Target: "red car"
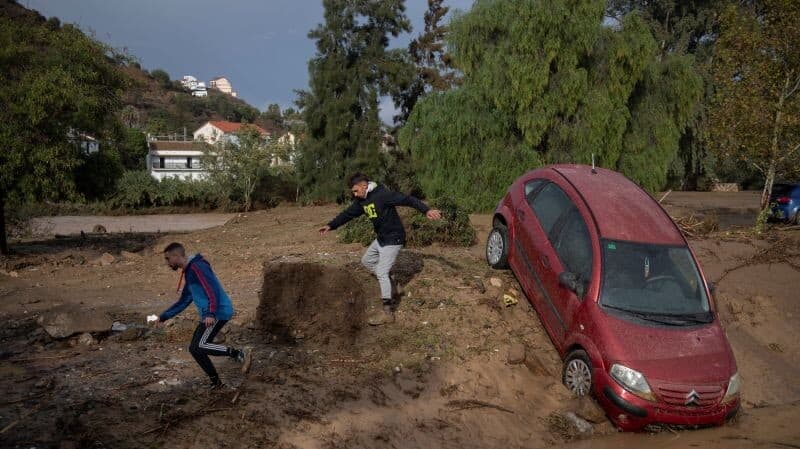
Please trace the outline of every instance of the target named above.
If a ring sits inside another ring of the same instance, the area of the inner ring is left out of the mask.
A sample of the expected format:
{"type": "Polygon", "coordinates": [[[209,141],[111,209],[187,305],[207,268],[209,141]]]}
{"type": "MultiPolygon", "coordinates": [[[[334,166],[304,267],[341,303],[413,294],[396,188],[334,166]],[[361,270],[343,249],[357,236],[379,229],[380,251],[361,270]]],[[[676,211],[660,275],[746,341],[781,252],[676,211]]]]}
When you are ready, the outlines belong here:
{"type": "Polygon", "coordinates": [[[650,426],[668,425],[690,427],[721,424],[735,415],[740,405],[737,366],[714,305],[710,289],[687,242],[671,218],[649,194],[618,172],[579,165],[555,165],[531,171],[515,181],[496,209],[486,249],[487,262],[494,268],[511,268],[564,361],[562,382],[577,395],[592,395],[621,430],[645,430],[650,426]]]}

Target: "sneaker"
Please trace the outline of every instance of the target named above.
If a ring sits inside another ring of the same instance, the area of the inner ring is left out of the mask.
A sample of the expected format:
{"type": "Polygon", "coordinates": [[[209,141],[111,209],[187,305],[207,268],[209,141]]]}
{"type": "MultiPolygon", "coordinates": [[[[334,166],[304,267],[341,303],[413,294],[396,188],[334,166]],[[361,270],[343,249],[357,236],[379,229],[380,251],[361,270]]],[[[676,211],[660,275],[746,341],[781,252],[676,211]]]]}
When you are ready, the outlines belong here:
{"type": "Polygon", "coordinates": [[[243,374],[247,374],[249,372],[252,362],[252,349],[249,347],[245,347],[239,351],[236,357],[236,361],[242,364],[241,371],[243,374]]]}
{"type": "Polygon", "coordinates": [[[376,312],[373,316],[368,319],[368,324],[374,326],[378,326],[395,322],[395,316],[390,305],[384,305],[381,311],[376,312]]]}

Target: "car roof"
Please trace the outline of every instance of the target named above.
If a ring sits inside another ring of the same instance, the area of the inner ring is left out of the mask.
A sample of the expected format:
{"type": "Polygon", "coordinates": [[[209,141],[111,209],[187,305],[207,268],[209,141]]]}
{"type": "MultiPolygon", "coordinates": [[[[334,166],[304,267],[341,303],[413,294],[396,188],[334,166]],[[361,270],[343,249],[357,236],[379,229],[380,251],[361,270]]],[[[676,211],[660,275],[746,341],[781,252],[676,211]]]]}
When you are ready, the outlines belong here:
{"type": "Polygon", "coordinates": [[[593,172],[592,167],[584,165],[554,165],[549,168],[560,175],[575,188],[588,206],[595,220],[601,238],[635,242],[685,246],[686,242],[681,233],[670,217],[652,196],[636,184],[618,172],[597,167],[593,172]]]}

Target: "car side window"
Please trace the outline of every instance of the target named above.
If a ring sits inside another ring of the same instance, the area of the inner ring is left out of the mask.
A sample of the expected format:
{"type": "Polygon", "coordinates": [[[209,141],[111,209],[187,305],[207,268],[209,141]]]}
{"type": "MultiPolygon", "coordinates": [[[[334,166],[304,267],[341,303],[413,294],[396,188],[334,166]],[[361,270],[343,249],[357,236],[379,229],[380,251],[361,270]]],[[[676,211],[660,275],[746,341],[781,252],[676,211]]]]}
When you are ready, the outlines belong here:
{"type": "Polygon", "coordinates": [[[549,237],[554,227],[563,213],[569,209],[574,207],[572,203],[565,193],[558,186],[553,183],[549,183],[540,189],[533,199],[532,207],[534,212],[545,232],[549,237]]]}
{"type": "Polygon", "coordinates": [[[578,209],[572,206],[565,216],[551,241],[558,256],[566,270],[576,274],[579,281],[586,283],[591,279],[592,261],[592,251],[590,238],[587,226],[578,209]]]}
{"type": "Polygon", "coordinates": [[[524,188],[524,192],[526,200],[527,200],[528,204],[532,206],[534,198],[538,192],[540,188],[547,181],[540,179],[536,179],[529,181],[525,184],[524,188]]]}

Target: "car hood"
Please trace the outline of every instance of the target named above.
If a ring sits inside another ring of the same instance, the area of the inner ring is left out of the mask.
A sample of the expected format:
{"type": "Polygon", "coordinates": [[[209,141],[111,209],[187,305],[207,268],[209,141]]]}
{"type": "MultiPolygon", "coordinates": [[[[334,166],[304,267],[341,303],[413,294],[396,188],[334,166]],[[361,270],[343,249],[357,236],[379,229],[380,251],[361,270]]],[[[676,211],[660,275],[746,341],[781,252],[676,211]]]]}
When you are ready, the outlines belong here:
{"type": "Polygon", "coordinates": [[[607,319],[608,327],[604,333],[606,361],[609,367],[614,363],[619,363],[643,373],[647,379],[678,383],[710,383],[727,382],[736,369],[736,364],[730,346],[717,318],[714,322],[706,325],[685,327],[659,327],[640,324],[610,315],[607,319]]]}

